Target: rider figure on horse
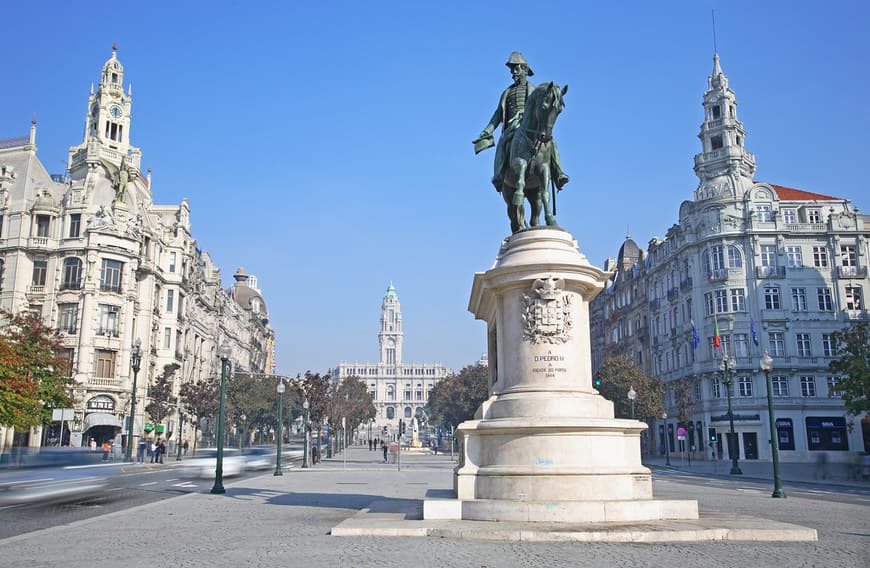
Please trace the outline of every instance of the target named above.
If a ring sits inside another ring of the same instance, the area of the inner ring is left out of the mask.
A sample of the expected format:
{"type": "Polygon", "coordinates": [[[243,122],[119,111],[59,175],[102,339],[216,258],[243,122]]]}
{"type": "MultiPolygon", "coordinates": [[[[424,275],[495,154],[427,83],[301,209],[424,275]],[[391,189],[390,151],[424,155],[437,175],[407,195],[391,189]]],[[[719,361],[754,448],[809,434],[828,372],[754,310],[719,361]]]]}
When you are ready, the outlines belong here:
{"type": "MultiPolygon", "coordinates": [[[[476,153],[492,145],[493,132],[498,125],[502,123],[502,132],[497,145],[492,182],[497,191],[501,192],[505,171],[505,167],[509,160],[510,148],[514,133],[522,121],[527,98],[536,87],[526,79],[534,74],[523,55],[516,51],[511,53],[506,65],[510,70],[514,83],[502,92],[499,103],[491,119],[475,142],[476,153]]],[[[562,169],[558,152],[554,142],[551,166],[556,187],[560,190],[570,180],[562,169]]]]}

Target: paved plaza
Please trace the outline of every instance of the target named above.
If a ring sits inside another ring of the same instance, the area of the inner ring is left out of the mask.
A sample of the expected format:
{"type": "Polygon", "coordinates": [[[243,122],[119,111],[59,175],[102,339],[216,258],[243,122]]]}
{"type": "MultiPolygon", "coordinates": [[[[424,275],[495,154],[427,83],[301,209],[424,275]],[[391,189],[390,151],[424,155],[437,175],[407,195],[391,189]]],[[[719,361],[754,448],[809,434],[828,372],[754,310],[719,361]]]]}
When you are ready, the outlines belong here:
{"type": "MultiPolygon", "coordinates": [[[[227,494],[195,493],[2,540],[1,566],[85,568],[155,566],[289,566],[324,567],[449,566],[477,568],[551,566],[675,566],[690,562],[693,567],[724,566],[815,566],[866,567],[870,545],[870,508],[866,496],[811,499],[799,497],[771,499],[768,492],[750,484],[686,483],[690,467],[673,460],[671,469],[653,461],[655,497],[698,499],[702,518],[723,523],[751,522],[760,527],[789,523],[818,530],[818,542],[736,542],[718,541],[653,543],[534,542],[510,540],[488,540],[493,535],[444,532],[449,538],[402,536],[333,536],[332,530],[368,517],[374,530],[377,517],[405,512],[409,518],[390,521],[397,527],[410,527],[423,498],[445,497],[452,484],[452,457],[427,453],[403,453],[401,471],[393,464],[382,464],[382,455],[359,446],[304,471],[295,462],[280,478],[270,474],[226,483],[227,494]]],[[[836,473],[819,491],[869,486],[867,482],[840,479],[836,473]]],[[[768,478],[765,463],[742,464],[747,480],[768,478]]],[[[813,473],[811,469],[783,466],[786,485],[813,473]]],[[[698,471],[713,465],[703,463],[690,466],[698,471]]],[[[471,523],[453,522],[455,530],[471,523]]],[[[723,461],[716,465],[728,474],[723,461]]]]}

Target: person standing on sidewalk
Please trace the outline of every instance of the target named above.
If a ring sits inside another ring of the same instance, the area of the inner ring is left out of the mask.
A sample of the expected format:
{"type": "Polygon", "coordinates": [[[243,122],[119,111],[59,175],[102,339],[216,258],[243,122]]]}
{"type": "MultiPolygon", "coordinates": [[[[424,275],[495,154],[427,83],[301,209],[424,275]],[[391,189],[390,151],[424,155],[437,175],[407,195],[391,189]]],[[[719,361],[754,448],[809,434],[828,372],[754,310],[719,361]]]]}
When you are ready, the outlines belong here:
{"type": "Polygon", "coordinates": [[[388,463],[388,447],[386,443],[387,442],[382,441],[383,461],[385,464],[388,463]]]}

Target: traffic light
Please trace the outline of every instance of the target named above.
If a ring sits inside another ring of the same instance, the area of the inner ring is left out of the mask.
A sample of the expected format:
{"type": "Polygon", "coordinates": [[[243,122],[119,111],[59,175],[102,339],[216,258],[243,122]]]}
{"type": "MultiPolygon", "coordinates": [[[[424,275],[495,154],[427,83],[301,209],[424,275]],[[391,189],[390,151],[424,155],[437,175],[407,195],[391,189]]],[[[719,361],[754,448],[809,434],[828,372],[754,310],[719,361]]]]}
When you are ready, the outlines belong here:
{"type": "Polygon", "coordinates": [[[401,418],[399,421],[399,433],[400,435],[404,435],[405,433],[405,423],[401,418]]]}
{"type": "Polygon", "coordinates": [[[716,440],[716,430],[712,428],[708,429],[709,438],[711,442],[715,442],[716,440]]]}
{"type": "Polygon", "coordinates": [[[596,389],[600,388],[602,384],[602,382],[601,378],[597,377],[595,377],[593,384],[596,389]]]}

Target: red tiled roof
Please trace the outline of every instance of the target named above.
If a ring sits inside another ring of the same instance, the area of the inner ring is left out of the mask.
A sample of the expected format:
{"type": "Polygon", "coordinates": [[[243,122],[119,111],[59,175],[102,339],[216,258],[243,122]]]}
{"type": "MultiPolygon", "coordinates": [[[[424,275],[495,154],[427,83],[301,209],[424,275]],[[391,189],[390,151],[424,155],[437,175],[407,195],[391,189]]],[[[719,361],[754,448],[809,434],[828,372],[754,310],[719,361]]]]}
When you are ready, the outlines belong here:
{"type": "Polygon", "coordinates": [[[768,184],[774,189],[781,200],[791,200],[795,201],[808,200],[841,200],[841,198],[820,194],[773,184],[768,184]]]}

